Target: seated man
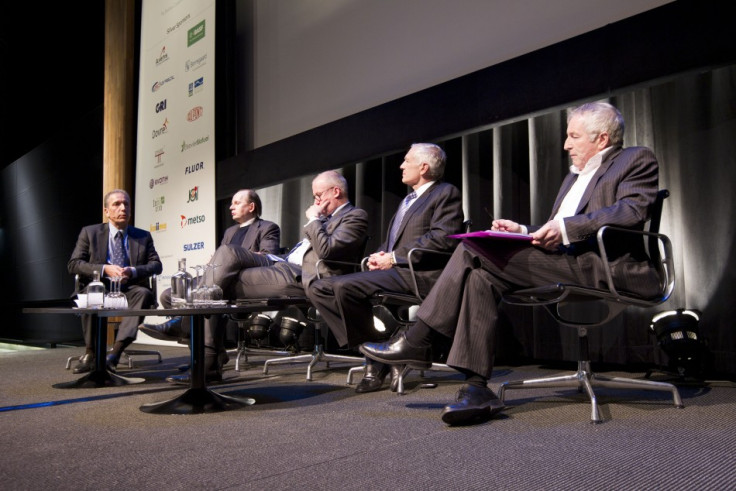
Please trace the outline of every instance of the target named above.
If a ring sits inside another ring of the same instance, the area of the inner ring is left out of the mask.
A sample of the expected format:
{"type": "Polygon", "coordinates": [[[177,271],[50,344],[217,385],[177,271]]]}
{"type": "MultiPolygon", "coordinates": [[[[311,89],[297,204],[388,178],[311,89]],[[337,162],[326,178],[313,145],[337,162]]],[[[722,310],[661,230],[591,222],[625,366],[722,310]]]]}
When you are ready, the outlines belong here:
{"type": "MultiPolygon", "coordinates": [[[[418,311],[418,320],[408,331],[391,343],[365,343],[359,350],[369,358],[385,364],[407,364],[419,368],[427,367],[431,359],[431,341],[438,336],[453,340],[446,364],[464,374],[466,382],[458,392],[456,402],[446,406],[440,417],[449,425],[489,418],[505,408],[487,384],[493,369],[498,303],[505,292],[563,282],[606,289],[605,259],[600,257],[595,242],[596,232],[603,224],[642,230],[658,190],[658,163],[651,150],[643,147],[622,148],[624,127],[623,119],[617,109],[607,103],[589,103],[572,110],[568,115],[567,138],[564,145],[572,164],[558,194],[550,220],[541,227],[525,227],[509,220],[493,220],[493,230],[532,234],[531,246],[507,247],[492,241],[463,241],[457,248],[442,274],[418,311]]],[[[657,295],[659,285],[657,274],[639,242],[629,244],[621,241],[608,252],[613,265],[615,287],[648,296],[657,295]]]]}
{"type": "Polygon", "coordinates": [[[326,171],[317,176],[312,183],[314,202],[305,212],[307,222],[304,228],[304,238],[291,252],[282,258],[273,258],[270,266],[244,269],[239,272],[234,287],[234,298],[262,298],[280,296],[305,296],[305,290],[317,277],[317,262],[322,259],[327,261],[321,265],[320,276],[332,276],[344,273],[347,266],[333,263],[328,261],[355,262],[360,260],[363,253],[368,225],[367,212],[352,205],[348,199],[347,179],[335,171],[326,171]]]}
{"type": "MultiPolygon", "coordinates": [[[[364,341],[375,340],[384,335],[374,328],[371,297],[381,291],[405,293],[413,292],[411,273],[408,267],[407,256],[410,249],[418,247],[451,253],[457,241],[446,236],[461,232],[463,216],[460,192],[454,185],[439,181],[443,177],[446,158],[444,151],[435,144],[419,143],[411,146],[402,164],[402,182],[413,189],[400,206],[389,227],[386,241],[375,254],[370,255],[368,263],[369,271],[361,272],[321,279],[312,283],[307,292],[309,298],[341,346],[356,347],[364,341]]],[[[388,365],[374,364],[368,361],[364,378],[356,388],[357,393],[379,390],[390,369],[388,365]]],[[[443,263],[426,260],[416,271],[418,286],[423,293],[428,292],[434,282],[439,277],[443,263]]]]}
{"type": "MultiPolygon", "coordinates": [[[[349,203],[345,178],[336,171],[325,171],[314,178],[311,185],[315,201],[305,212],[308,222],[304,227],[304,239],[289,253],[282,257],[271,254],[265,255],[256,263],[240,249],[228,246],[219,246],[210,262],[220,266],[215,269],[214,282],[222,288],[226,298],[258,298],[274,296],[304,295],[303,285],[308,285],[316,276],[316,263],[319,259],[354,260],[361,254],[367,230],[367,213],[349,203]]],[[[222,361],[216,354],[224,352],[224,324],[221,317],[213,316],[205,321],[205,361],[206,377],[208,381],[222,380],[222,361]]],[[[189,384],[188,375],[168,377],[169,382],[189,384]]],[[[335,274],[340,272],[340,268],[330,266],[321,273],[335,274]]]]}
{"type": "MultiPolygon", "coordinates": [[[[89,283],[95,271],[100,272],[100,276],[107,283],[111,277],[122,277],[121,289],[125,296],[129,307],[135,309],[148,309],[156,302],[153,293],[149,286],[149,278],[153,275],[162,273],[162,264],[154,246],[150,232],[129,225],[131,214],[131,202],[128,194],[125,190],[116,189],[107,193],[104,198],[103,211],[109,222],[84,227],[80,233],[74,250],[68,264],[69,274],[79,274],[83,284],[89,283]]],[[[137,333],[137,326],[144,318],[123,317],[118,330],[112,351],[107,357],[108,370],[114,371],[124,349],[135,340],[137,333]]],[[[89,372],[94,365],[94,347],[92,341],[91,315],[82,315],[82,324],[86,350],[78,365],[73,369],[74,373],[89,372]]]]}
{"type": "MultiPolygon", "coordinates": [[[[270,263],[265,254],[277,254],[280,247],[280,229],[278,225],[272,222],[261,219],[262,205],[260,197],[253,189],[241,189],[233,195],[230,207],[231,216],[236,223],[225,230],[220,246],[227,246],[238,251],[237,254],[243,258],[243,264],[258,265],[270,263]]],[[[190,317],[175,317],[161,324],[140,324],[139,329],[153,338],[165,340],[189,338],[190,317]]],[[[168,309],[172,307],[171,296],[171,288],[167,288],[160,294],[160,300],[163,307],[168,309]]],[[[214,345],[212,340],[205,340],[205,344],[214,345]]]]}

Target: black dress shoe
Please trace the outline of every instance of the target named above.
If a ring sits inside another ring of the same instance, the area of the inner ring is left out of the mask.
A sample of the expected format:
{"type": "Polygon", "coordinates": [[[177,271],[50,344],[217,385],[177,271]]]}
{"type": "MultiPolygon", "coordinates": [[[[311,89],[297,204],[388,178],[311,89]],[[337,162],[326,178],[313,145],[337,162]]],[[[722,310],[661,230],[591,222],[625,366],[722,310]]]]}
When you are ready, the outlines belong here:
{"type": "Polygon", "coordinates": [[[116,373],[116,369],[117,365],[119,362],[119,356],[112,354],[108,354],[106,358],[106,366],[107,370],[113,373],[116,373]]]}
{"type": "Polygon", "coordinates": [[[478,387],[473,385],[465,384],[458,392],[456,398],[456,403],[445,406],[441,414],[442,421],[449,425],[466,424],[486,420],[505,409],[506,407],[503,403],[489,387],[478,387]]]}
{"type": "Polygon", "coordinates": [[[86,373],[91,371],[95,363],[95,359],[93,355],[89,354],[84,354],[79,360],[78,364],[74,366],[73,373],[75,374],[86,373]]]}
{"type": "Polygon", "coordinates": [[[420,370],[425,370],[431,368],[431,346],[421,347],[414,347],[407,342],[405,334],[401,333],[396,340],[382,343],[364,343],[359,347],[359,351],[367,357],[379,362],[389,364],[405,364],[413,368],[420,370]]]}
{"type": "Polygon", "coordinates": [[[398,392],[399,379],[402,372],[405,366],[406,365],[391,365],[390,378],[391,376],[390,383],[390,392],[398,392]]]}
{"type": "Polygon", "coordinates": [[[182,336],[181,325],[181,317],[173,317],[165,322],[158,324],[143,324],[139,325],[139,329],[154,339],[169,341],[179,341],[182,336]]]}
{"type": "Polygon", "coordinates": [[[387,375],[389,374],[391,367],[385,364],[376,362],[370,360],[366,360],[366,371],[364,376],[355,389],[356,393],[366,393],[380,390],[387,375]]]}
{"type": "MultiPolygon", "coordinates": [[[[191,385],[191,376],[189,371],[181,375],[173,375],[166,378],[168,382],[181,385],[191,385]]],[[[223,379],[222,373],[217,371],[208,371],[205,375],[205,383],[222,382],[223,379]]]]}

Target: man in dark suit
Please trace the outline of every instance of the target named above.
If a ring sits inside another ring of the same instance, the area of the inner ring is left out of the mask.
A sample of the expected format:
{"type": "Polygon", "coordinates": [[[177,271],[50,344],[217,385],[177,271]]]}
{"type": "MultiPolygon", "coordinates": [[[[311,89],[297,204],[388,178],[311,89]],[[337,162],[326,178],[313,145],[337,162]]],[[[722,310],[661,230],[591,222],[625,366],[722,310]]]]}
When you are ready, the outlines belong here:
{"type": "MultiPolygon", "coordinates": [[[[246,268],[269,264],[268,254],[278,254],[280,246],[280,229],[277,224],[260,218],[262,211],[262,202],[257,193],[250,189],[241,189],[233,195],[230,207],[231,216],[236,223],[225,230],[221,243],[210,262],[212,264],[219,264],[219,257],[226,251],[238,260],[237,264],[230,264],[234,268],[246,268]]],[[[204,331],[205,363],[210,369],[211,377],[216,378],[227,358],[224,346],[224,326],[218,319],[216,323],[206,322],[204,331]]],[[[190,317],[175,317],[161,324],[140,324],[139,329],[152,337],[165,340],[183,340],[189,337],[190,317]]],[[[171,289],[167,288],[160,296],[160,301],[165,308],[171,308],[171,289]]],[[[168,377],[176,382],[188,383],[188,375],[181,377],[168,377]]]]}
{"type": "MultiPolygon", "coordinates": [[[[413,291],[407,255],[410,249],[417,247],[451,253],[457,241],[446,236],[461,232],[463,216],[460,192],[455,186],[439,181],[443,177],[446,158],[444,151],[438,145],[423,143],[413,144],[401,164],[403,183],[412,188],[412,192],[403,200],[396,214],[392,219],[386,239],[378,251],[370,255],[368,261],[369,271],[355,273],[317,280],[308,288],[308,296],[341,346],[356,347],[366,341],[378,339],[385,335],[374,329],[371,296],[381,291],[408,293],[413,291]]],[[[356,389],[359,393],[379,390],[390,369],[389,365],[368,362],[365,376],[356,389]]],[[[415,269],[418,287],[422,293],[427,293],[441,273],[441,266],[427,258],[415,269]]]]}
{"type": "MultiPolygon", "coordinates": [[[[254,266],[268,264],[267,254],[278,254],[280,246],[280,229],[277,224],[260,218],[262,211],[262,203],[260,197],[253,189],[241,189],[233,195],[230,207],[231,216],[236,223],[225,230],[220,247],[226,247],[233,250],[235,254],[242,258],[242,267],[254,266]]],[[[141,324],[139,327],[141,331],[156,339],[169,340],[188,338],[190,321],[188,317],[175,317],[161,324],[141,324]]],[[[159,297],[164,308],[171,308],[171,288],[166,288],[159,297]]],[[[212,345],[214,341],[210,340],[208,344],[212,345]]]]}
{"type": "MultiPolygon", "coordinates": [[[[531,245],[517,246],[517,241],[490,240],[464,241],[459,245],[433,289],[425,299],[417,314],[418,320],[404,335],[390,343],[365,343],[359,350],[369,358],[384,363],[401,363],[420,368],[427,367],[431,358],[431,341],[438,336],[453,341],[446,363],[464,374],[466,382],[458,392],[456,402],[445,406],[441,416],[447,424],[465,423],[490,417],[505,407],[486,384],[492,373],[499,300],[506,291],[562,282],[607,289],[604,271],[605,265],[594,244],[597,231],[603,224],[642,230],[658,190],[658,163],[652,151],[643,147],[622,148],[624,127],[623,119],[617,109],[607,103],[589,103],[574,109],[568,115],[567,138],[564,145],[572,164],[558,194],[550,220],[542,226],[528,227],[503,219],[493,221],[492,230],[531,234],[531,245]]],[[[618,242],[609,253],[609,260],[613,260],[613,278],[616,287],[647,296],[656,295],[658,288],[658,278],[641,245],[618,242]]]]}
{"type": "MultiPolygon", "coordinates": [[[[129,225],[131,214],[131,201],[127,191],[117,189],[105,194],[103,206],[103,212],[109,222],[84,227],[80,233],[74,250],[67,266],[69,273],[80,276],[80,283],[85,285],[90,282],[95,271],[99,272],[101,278],[122,277],[121,288],[131,309],[143,309],[151,307],[155,302],[154,294],[149,287],[149,279],[152,275],[161,274],[162,264],[154,246],[150,232],[129,225]]],[[[136,339],[138,323],[144,318],[124,317],[119,326],[113,349],[107,358],[108,369],[114,370],[124,349],[136,339]]],[[[74,369],[74,373],[89,372],[94,365],[94,349],[92,341],[91,315],[82,315],[82,324],[86,351],[79,363],[74,369]]]]}
{"type": "Polygon", "coordinates": [[[368,221],[367,212],[352,205],[348,199],[348,187],[346,179],[337,172],[331,170],[320,174],[311,182],[314,202],[305,212],[307,222],[303,229],[304,238],[291,252],[283,257],[272,257],[270,266],[244,269],[240,271],[233,287],[235,298],[261,298],[277,296],[303,296],[307,287],[317,278],[317,261],[325,260],[320,267],[320,277],[344,274],[349,266],[339,264],[329,261],[354,262],[359,261],[364,251],[368,221]]]}

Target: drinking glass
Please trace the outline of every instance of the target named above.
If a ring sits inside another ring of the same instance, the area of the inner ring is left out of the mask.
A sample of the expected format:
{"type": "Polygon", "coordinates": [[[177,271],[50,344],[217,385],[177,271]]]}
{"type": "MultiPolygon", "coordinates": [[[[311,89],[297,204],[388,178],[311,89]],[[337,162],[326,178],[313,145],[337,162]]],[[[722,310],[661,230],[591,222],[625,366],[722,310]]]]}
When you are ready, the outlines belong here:
{"type": "Polygon", "coordinates": [[[208,286],[209,300],[220,303],[223,299],[223,291],[219,285],[214,282],[215,274],[215,269],[220,265],[212,263],[208,265],[212,272],[210,284],[208,286]]]}

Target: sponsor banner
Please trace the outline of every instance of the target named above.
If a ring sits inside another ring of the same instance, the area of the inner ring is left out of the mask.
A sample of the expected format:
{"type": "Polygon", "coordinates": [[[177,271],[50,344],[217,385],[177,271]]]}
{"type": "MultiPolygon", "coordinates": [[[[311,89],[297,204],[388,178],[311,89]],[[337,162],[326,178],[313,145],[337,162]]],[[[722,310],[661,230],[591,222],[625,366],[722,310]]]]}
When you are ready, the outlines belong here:
{"type": "Polygon", "coordinates": [[[159,0],[142,0],[141,52],[139,90],[136,178],[135,225],[152,233],[157,251],[163,260],[163,273],[160,278],[159,293],[169,286],[170,277],[177,271],[178,258],[185,257],[189,267],[207,263],[219,242],[215,236],[215,161],[214,136],[215,0],[179,0],[163,2],[159,0]]]}

